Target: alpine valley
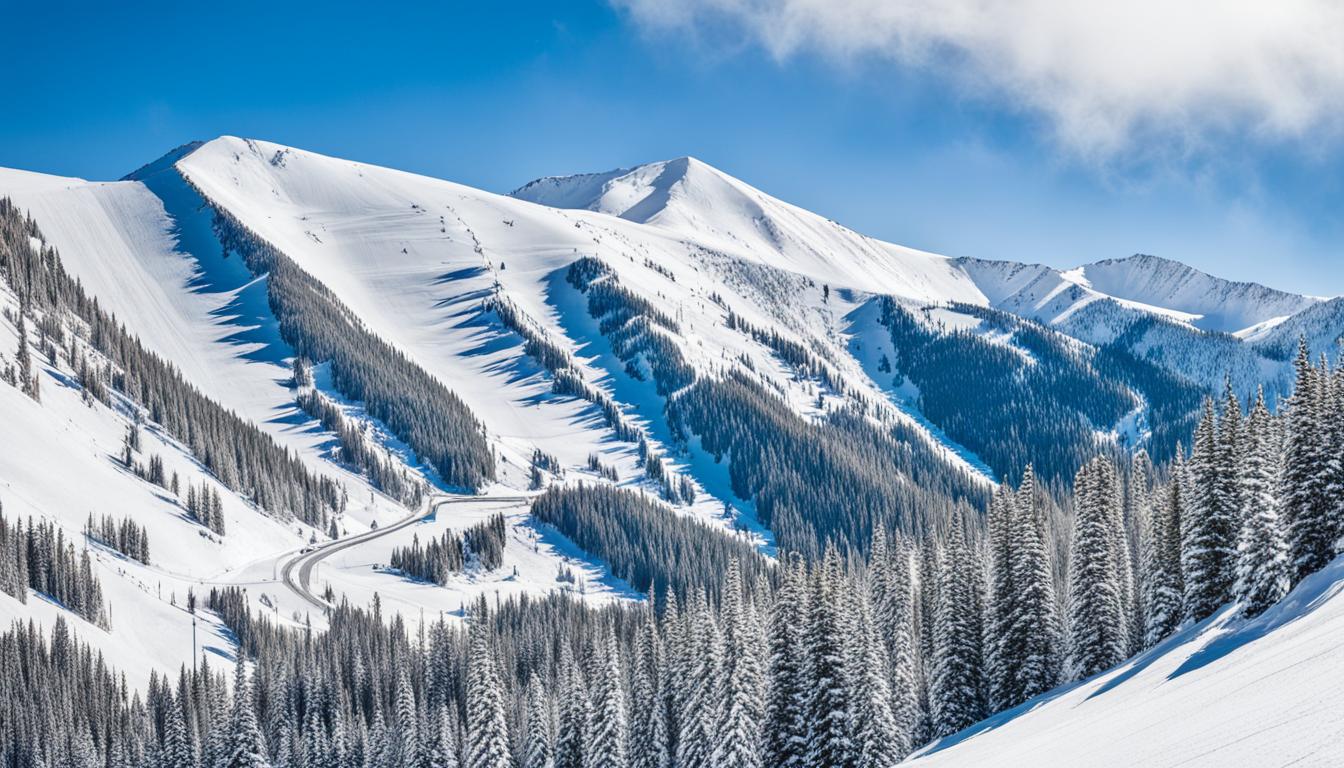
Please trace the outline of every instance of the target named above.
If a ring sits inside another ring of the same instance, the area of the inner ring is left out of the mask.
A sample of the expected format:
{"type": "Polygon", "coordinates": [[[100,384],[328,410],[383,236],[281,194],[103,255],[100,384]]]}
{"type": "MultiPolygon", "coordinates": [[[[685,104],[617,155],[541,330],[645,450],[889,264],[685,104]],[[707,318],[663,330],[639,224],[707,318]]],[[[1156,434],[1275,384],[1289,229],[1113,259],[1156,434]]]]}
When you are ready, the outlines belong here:
{"type": "Polygon", "coordinates": [[[538,178],[505,195],[275,144],[228,136],[179,148],[114,182],[0,171],[0,767],[552,768],[871,767],[895,765],[1323,765],[1343,763],[1344,547],[1344,301],[1221,279],[1157,255],[1105,258],[1070,269],[928,253],[869,238],[687,157],[602,173],[538,178]]]}

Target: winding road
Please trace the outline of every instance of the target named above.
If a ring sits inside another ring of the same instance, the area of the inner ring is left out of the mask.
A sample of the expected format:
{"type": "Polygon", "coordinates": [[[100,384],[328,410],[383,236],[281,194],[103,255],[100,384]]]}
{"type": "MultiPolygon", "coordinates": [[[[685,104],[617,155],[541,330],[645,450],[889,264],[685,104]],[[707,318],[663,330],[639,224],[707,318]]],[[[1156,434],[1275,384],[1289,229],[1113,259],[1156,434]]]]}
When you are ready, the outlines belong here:
{"type": "Polygon", "coordinates": [[[335,540],[298,553],[281,566],[281,579],[298,596],[320,610],[325,611],[333,606],[311,591],[309,586],[313,570],[320,561],[334,554],[392,533],[424,520],[437,513],[438,508],[451,504],[470,503],[524,503],[531,497],[521,496],[474,496],[438,494],[431,497],[424,511],[417,511],[394,523],[347,538],[335,540]]]}

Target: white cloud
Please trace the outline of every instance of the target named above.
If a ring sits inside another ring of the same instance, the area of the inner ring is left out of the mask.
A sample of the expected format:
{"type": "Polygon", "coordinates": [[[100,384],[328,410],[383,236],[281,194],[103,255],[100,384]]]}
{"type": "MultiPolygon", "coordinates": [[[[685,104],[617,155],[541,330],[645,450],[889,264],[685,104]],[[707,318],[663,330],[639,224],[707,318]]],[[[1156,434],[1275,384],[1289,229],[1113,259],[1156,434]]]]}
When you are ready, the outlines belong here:
{"type": "Polygon", "coordinates": [[[876,58],[929,69],[970,92],[1045,117],[1059,142],[1077,153],[1110,157],[1164,139],[1163,144],[1188,149],[1209,139],[1229,136],[1310,142],[1328,134],[1332,139],[1344,123],[1344,4],[1330,0],[944,0],[612,0],[648,29],[738,36],[758,44],[780,59],[811,52],[845,63],[876,58]]]}

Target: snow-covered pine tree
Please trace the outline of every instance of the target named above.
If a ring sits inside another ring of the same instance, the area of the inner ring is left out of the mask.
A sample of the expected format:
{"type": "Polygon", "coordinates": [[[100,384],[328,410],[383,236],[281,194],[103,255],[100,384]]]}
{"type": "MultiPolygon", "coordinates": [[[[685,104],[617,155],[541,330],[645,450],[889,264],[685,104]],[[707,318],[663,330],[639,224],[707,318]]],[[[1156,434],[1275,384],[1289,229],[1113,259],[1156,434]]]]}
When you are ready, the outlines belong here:
{"type": "Polygon", "coordinates": [[[1117,565],[1119,561],[1115,548],[1120,535],[1116,528],[1118,521],[1112,510],[1119,502],[1114,469],[1108,460],[1099,457],[1081,468],[1075,480],[1076,507],[1069,568],[1069,624],[1070,678],[1080,679],[1109,668],[1123,659],[1127,646],[1124,608],[1117,565]]]}
{"type": "Polygon", "coordinates": [[[1229,474],[1218,478],[1223,502],[1233,515],[1234,525],[1239,529],[1244,511],[1243,487],[1241,483],[1240,470],[1243,463],[1243,446],[1245,425],[1242,413],[1242,404],[1232,388],[1230,377],[1227,377],[1220,405],[1217,436],[1220,467],[1232,469],[1229,474]]]}
{"type": "Polygon", "coordinates": [[[768,634],[769,648],[768,668],[770,681],[765,712],[765,764],[782,768],[801,768],[806,762],[808,730],[806,719],[806,703],[809,691],[806,681],[806,642],[805,621],[808,614],[805,567],[798,556],[786,556],[781,585],[772,602],[768,634]]]}
{"type": "Polygon", "coordinates": [[[1226,476],[1237,477],[1237,467],[1224,465],[1227,455],[1220,449],[1212,399],[1206,399],[1203,413],[1195,434],[1195,442],[1189,466],[1191,496],[1186,514],[1182,558],[1185,586],[1185,610],[1187,618],[1197,621],[1208,616],[1231,599],[1235,572],[1237,513],[1229,507],[1224,490],[1226,476]]]}
{"type": "Polygon", "coordinates": [[[555,735],[555,768],[583,768],[583,756],[587,743],[587,728],[590,704],[583,672],[577,663],[568,643],[564,643],[560,648],[560,675],[559,722],[555,735]]]}
{"type": "Polygon", "coordinates": [[[494,653],[485,627],[475,627],[473,634],[468,670],[466,695],[467,709],[467,735],[466,768],[511,768],[512,762],[503,690],[494,653]]]}
{"type": "Polygon", "coordinates": [[[245,661],[240,656],[235,669],[232,712],[230,716],[227,753],[220,768],[270,768],[269,758],[257,720],[245,661]]]}
{"type": "Polygon", "coordinates": [[[1294,583],[1327,564],[1334,554],[1337,526],[1332,514],[1332,505],[1326,494],[1326,480],[1329,475],[1330,450],[1327,440],[1329,431],[1324,407],[1322,372],[1311,364],[1305,340],[1301,339],[1295,363],[1295,387],[1287,407],[1287,426],[1282,475],[1282,514],[1285,526],[1294,583]]]}
{"type": "Polygon", "coordinates": [[[889,683],[888,662],[885,644],[880,637],[870,604],[865,595],[858,591],[858,605],[859,653],[854,683],[854,730],[858,754],[856,768],[888,768],[895,765],[909,750],[909,733],[902,729],[892,711],[892,694],[889,683]]]}
{"type": "Polygon", "coordinates": [[[940,571],[930,679],[931,722],[934,736],[945,736],[969,726],[984,717],[982,638],[975,591],[980,577],[967,546],[960,522],[953,520],[940,571]]]}
{"type": "Polygon", "coordinates": [[[1245,616],[1257,616],[1286,595],[1291,575],[1287,549],[1277,509],[1278,465],[1280,455],[1273,437],[1272,419],[1261,391],[1251,412],[1245,433],[1242,471],[1240,477],[1246,509],[1240,532],[1235,593],[1245,616]]]}
{"type": "Polygon", "coordinates": [[[551,715],[549,698],[538,674],[534,671],[529,679],[527,690],[527,711],[525,751],[521,763],[521,768],[554,768],[551,729],[551,715]]]}
{"type": "Polygon", "coordinates": [[[1020,649],[1014,647],[1013,628],[1018,616],[1018,588],[1014,581],[1017,555],[1014,539],[1018,513],[1014,494],[1007,483],[1001,483],[995,490],[988,512],[988,559],[989,580],[986,623],[985,663],[988,680],[988,703],[991,710],[998,711],[1016,703],[1018,674],[1021,658],[1020,649]]]}
{"type": "Polygon", "coordinates": [[[635,646],[632,667],[629,759],[632,768],[671,768],[666,715],[666,702],[661,679],[663,664],[662,644],[654,609],[656,598],[652,593],[645,606],[635,646]]]}
{"type": "Polygon", "coordinates": [[[850,728],[850,716],[853,700],[846,664],[846,622],[842,613],[844,584],[839,556],[833,547],[828,547],[820,567],[815,570],[808,605],[807,638],[807,689],[810,693],[807,712],[809,728],[807,765],[852,768],[857,758],[857,751],[850,728]]]}
{"type": "Polygon", "coordinates": [[[745,594],[738,562],[735,557],[730,563],[723,587],[722,610],[724,652],[723,657],[722,686],[718,696],[719,719],[712,756],[712,764],[720,768],[759,768],[764,765],[760,730],[764,712],[765,681],[762,659],[758,658],[760,628],[756,624],[745,594]]]}
{"type": "Polygon", "coordinates": [[[1016,594],[1012,621],[1008,629],[1015,669],[1006,706],[1011,706],[1053,688],[1059,680],[1061,657],[1061,632],[1045,511],[1038,496],[1033,468],[1028,464],[1016,495],[1014,522],[1011,532],[1013,583],[1016,594]]]}
{"type": "MultiPolygon", "coordinates": [[[[440,702],[434,707],[434,713],[430,718],[431,731],[426,745],[425,764],[428,768],[459,768],[458,754],[454,723],[455,718],[450,712],[447,706],[440,702]]],[[[552,768],[549,763],[543,768],[552,768]]],[[[530,764],[525,768],[532,768],[530,764]]]]}
{"type": "Polygon", "coordinates": [[[1185,469],[1179,443],[1170,470],[1169,481],[1159,494],[1160,500],[1154,507],[1145,535],[1142,561],[1145,589],[1145,612],[1144,647],[1151,647],[1172,633],[1180,623],[1183,614],[1184,586],[1181,562],[1181,528],[1183,517],[1183,491],[1185,484],[1185,469]]]}
{"type": "Polygon", "coordinates": [[[414,766],[420,765],[423,759],[420,736],[418,732],[418,711],[414,694],[407,671],[403,669],[398,672],[395,697],[395,713],[396,719],[393,750],[396,759],[401,765],[414,766]]]}
{"type": "Polygon", "coordinates": [[[609,628],[606,632],[605,644],[596,657],[593,704],[591,711],[585,757],[585,768],[627,768],[626,756],[627,720],[625,706],[625,692],[623,688],[619,654],[613,630],[609,628]]]}
{"type": "Polygon", "coordinates": [[[683,702],[677,716],[679,731],[677,739],[677,763],[680,768],[708,768],[713,765],[712,753],[718,720],[717,708],[719,683],[723,668],[722,645],[719,626],[705,596],[701,593],[684,615],[684,637],[687,647],[684,657],[685,670],[683,702]]]}
{"type": "Polygon", "coordinates": [[[919,672],[916,615],[916,601],[912,576],[912,550],[906,541],[898,540],[892,554],[892,566],[889,570],[890,581],[886,591],[888,605],[886,616],[878,624],[878,631],[888,640],[892,714],[899,734],[902,738],[900,756],[904,757],[914,746],[919,719],[919,672]]]}
{"type": "Polygon", "coordinates": [[[188,737],[187,729],[183,718],[181,705],[174,703],[167,707],[163,745],[159,765],[163,768],[195,768],[196,763],[194,751],[188,737]]]}

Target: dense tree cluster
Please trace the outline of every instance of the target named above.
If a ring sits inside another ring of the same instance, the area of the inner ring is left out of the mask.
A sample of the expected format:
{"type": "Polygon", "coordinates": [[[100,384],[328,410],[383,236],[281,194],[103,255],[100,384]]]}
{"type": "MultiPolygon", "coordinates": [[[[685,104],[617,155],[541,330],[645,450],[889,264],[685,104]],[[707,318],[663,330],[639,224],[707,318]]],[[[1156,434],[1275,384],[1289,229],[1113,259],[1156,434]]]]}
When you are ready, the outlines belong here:
{"type": "Polygon", "coordinates": [[[96,519],[91,512],[85,526],[85,536],[130,558],[145,564],[149,564],[149,546],[148,533],[144,526],[137,524],[131,517],[124,517],[119,521],[107,514],[96,519]]]}
{"type": "Polygon", "coordinates": [[[1134,353],[1132,349],[1139,345],[1134,338],[1140,337],[1146,325],[1145,321],[1136,321],[1116,339],[1098,347],[1091,364],[1104,378],[1124,383],[1144,397],[1145,417],[1144,426],[1148,432],[1144,448],[1155,461],[1165,463],[1174,457],[1178,443],[1187,441],[1199,418],[1200,404],[1206,393],[1202,387],[1134,353]]]}
{"type": "Polygon", "coordinates": [[[460,573],[473,564],[484,570],[494,570],[502,565],[507,532],[505,519],[502,514],[494,514],[486,521],[473,525],[460,535],[453,531],[445,531],[439,539],[431,538],[427,544],[422,546],[417,534],[409,546],[393,548],[388,565],[412,577],[440,585],[446,584],[452,574],[460,573]]]}
{"type": "Polygon", "coordinates": [[[310,473],[297,456],[276,444],[266,433],[210,399],[182,377],[172,365],[146,349],[65,271],[56,250],[46,246],[35,249],[32,238],[40,237],[36,224],[20,212],[8,198],[0,198],[0,277],[6,281],[29,311],[40,311],[78,326],[67,338],[70,360],[82,357],[73,350],[80,339],[109,362],[109,384],[145,410],[149,417],[182,443],[226,487],[253,501],[258,507],[278,517],[294,516],[312,525],[324,527],[341,494],[332,480],[310,473]]]}
{"type": "MultiPolygon", "coordinates": [[[[1298,361],[1299,390],[1277,417],[1259,398],[1244,417],[1236,397],[1206,407],[1192,452],[1155,468],[1142,453],[1124,467],[1100,456],[1081,466],[1068,498],[1054,499],[1027,467],[1020,485],[998,487],[985,518],[955,515],[916,537],[877,526],[865,558],[830,546],[812,561],[788,554],[772,568],[747,544],[668,511],[637,493],[602,486],[549,489],[533,509],[639,589],[656,589],[657,601],[595,609],[559,594],[472,606],[466,629],[439,621],[412,637],[400,617],[383,618],[377,597],[369,612],[343,604],[332,612],[326,634],[283,628],[250,608],[239,589],[212,590],[208,604],[234,632],[255,665],[236,667],[232,697],[222,675],[201,664],[172,682],[155,676],[142,703],[57,625],[49,645],[29,626],[0,635],[0,706],[30,703],[23,715],[14,711],[0,759],[4,768],[43,764],[102,766],[491,766],[640,768],[734,766],[890,766],[916,747],[1057,686],[1101,671],[1207,613],[1210,601],[1233,602],[1252,616],[1282,597],[1291,581],[1334,556],[1341,516],[1333,484],[1340,445],[1342,373],[1309,362],[1304,351],[1298,361]],[[57,665],[57,655],[82,661],[57,665]]],[[[0,522],[6,554],[15,535],[0,522]]],[[[5,558],[0,573],[12,581],[12,558],[5,558]]]]}
{"type": "Polygon", "coordinates": [[[725,535],[694,519],[674,513],[642,493],[600,484],[550,488],[533,502],[530,512],[538,519],[553,526],[585,551],[609,564],[612,573],[642,592],[690,594],[702,590],[714,592],[729,562],[736,558],[753,579],[763,564],[749,542],[725,535]]]}
{"type": "Polygon", "coordinates": [[[784,402],[741,371],[718,378],[704,377],[668,403],[668,418],[680,434],[698,436],[702,447],[720,460],[727,455],[733,490],[737,497],[754,500],[760,521],[770,527],[781,547],[816,557],[830,540],[845,548],[866,546],[871,533],[879,524],[909,533],[930,530],[942,509],[964,503],[982,505],[985,492],[970,476],[947,468],[947,462],[916,436],[897,429],[887,433],[861,415],[848,410],[833,411],[823,423],[813,423],[800,418],[784,402]]]}
{"type": "Polygon", "coordinates": [[[937,328],[891,299],[884,299],[882,321],[890,333],[896,375],[918,387],[920,411],[956,441],[976,453],[1000,476],[1019,477],[1029,462],[1046,482],[1066,480],[1100,448],[1095,432],[1110,429],[1139,403],[1120,380],[1101,376],[1094,365],[1091,350],[1058,333],[1012,315],[987,308],[957,304],[951,309],[978,318],[986,329],[1011,336],[1012,346],[987,339],[982,333],[970,330],[937,328]]]}
{"type": "Polygon", "coordinates": [[[26,526],[20,521],[8,522],[0,506],[0,590],[25,603],[28,589],[35,590],[90,622],[107,628],[109,619],[104,610],[102,587],[92,568],[92,563],[87,549],[77,552],[73,541],[67,540],[63,529],[49,521],[29,519],[26,526]]]}
{"type": "Polygon", "coordinates": [[[221,207],[212,203],[215,231],[226,251],[240,254],[253,274],[267,276],[268,300],[282,339],[300,355],[317,363],[330,363],[333,388],[349,399],[362,402],[369,414],[405,443],[449,485],[475,489],[495,478],[494,461],[482,426],[462,400],[438,380],[397,349],[373,333],[327,287],[221,207]]]}

